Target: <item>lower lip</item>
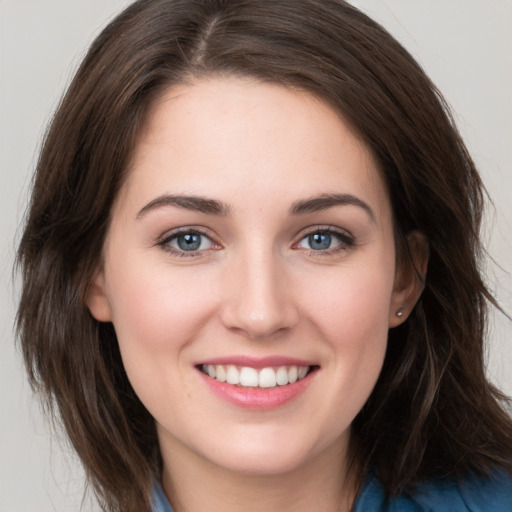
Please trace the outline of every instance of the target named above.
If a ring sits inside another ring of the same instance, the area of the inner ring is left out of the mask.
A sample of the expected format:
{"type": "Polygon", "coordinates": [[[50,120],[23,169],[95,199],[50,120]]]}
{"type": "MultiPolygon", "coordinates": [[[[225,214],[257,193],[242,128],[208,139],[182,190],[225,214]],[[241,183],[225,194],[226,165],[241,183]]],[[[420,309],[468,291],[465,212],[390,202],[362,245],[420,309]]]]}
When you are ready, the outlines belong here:
{"type": "Polygon", "coordinates": [[[201,377],[210,390],[223,399],[232,404],[238,407],[246,409],[263,410],[268,410],[277,408],[291,401],[296,398],[304,392],[312,381],[317,371],[311,372],[304,378],[292,384],[270,388],[254,388],[231,385],[225,382],[220,382],[206,375],[198,369],[198,371],[201,377]]]}

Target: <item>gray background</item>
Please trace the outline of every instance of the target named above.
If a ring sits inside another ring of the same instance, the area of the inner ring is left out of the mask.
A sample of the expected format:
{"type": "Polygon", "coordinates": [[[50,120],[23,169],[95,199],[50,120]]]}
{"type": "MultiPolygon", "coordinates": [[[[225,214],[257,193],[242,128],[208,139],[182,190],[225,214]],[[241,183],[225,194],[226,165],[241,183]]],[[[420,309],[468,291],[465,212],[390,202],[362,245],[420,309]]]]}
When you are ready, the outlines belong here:
{"type": "MultiPolygon", "coordinates": [[[[67,445],[50,435],[37,403],[28,389],[12,332],[16,287],[11,278],[14,249],[28,194],[30,179],[42,134],[61,93],[92,39],[111,17],[129,3],[125,0],[0,0],[0,268],[0,400],[0,512],[29,512],[74,511],[79,510],[83,497],[83,474],[67,445]]],[[[477,163],[495,206],[489,212],[485,237],[489,251],[495,262],[488,267],[488,279],[502,306],[508,314],[512,314],[512,156],[512,59],[512,0],[362,0],[352,2],[386,26],[419,60],[446,97],[456,113],[456,120],[477,163]]],[[[499,314],[494,316],[490,334],[489,377],[512,396],[512,323],[499,314]]],[[[90,498],[83,501],[83,511],[97,510],[90,498]]]]}

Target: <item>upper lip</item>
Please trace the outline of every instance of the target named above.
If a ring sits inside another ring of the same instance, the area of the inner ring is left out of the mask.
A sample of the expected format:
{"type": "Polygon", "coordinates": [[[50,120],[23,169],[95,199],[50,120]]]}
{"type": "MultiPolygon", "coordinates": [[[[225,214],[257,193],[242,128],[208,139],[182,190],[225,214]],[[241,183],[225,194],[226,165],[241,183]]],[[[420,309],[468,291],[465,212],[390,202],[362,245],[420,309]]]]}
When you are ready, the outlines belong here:
{"type": "Polygon", "coordinates": [[[283,356],[275,356],[257,357],[242,355],[237,355],[235,356],[223,356],[202,360],[197,363],[196,366],[207,365],[232,365],[244,367],[249,367],[257,369],[270,367],[293,366],[312,366],[316,364],[306,360],[283,356]]]}

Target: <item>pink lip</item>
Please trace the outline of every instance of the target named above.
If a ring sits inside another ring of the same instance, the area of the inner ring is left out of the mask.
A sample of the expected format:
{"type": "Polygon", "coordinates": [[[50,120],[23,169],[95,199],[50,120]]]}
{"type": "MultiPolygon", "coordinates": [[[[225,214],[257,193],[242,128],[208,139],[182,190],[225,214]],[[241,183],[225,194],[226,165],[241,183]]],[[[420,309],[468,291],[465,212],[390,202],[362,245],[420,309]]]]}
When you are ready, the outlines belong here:
{"type": "MultiPolygon", "coordinates": [[[[254,388],[238,386],[219,381],[208,376],[198,369],[199,376],[212,392],[222,399],[233,405],[243,409],[262,410],[269,410],[278,408],[298,397],[306,391],[318,372],[314,371],[310,372],[306,377],[292,384],[270,388],[254,388]]],[[[275,366],[267,363],[266,366],[275,366]]]]}
{"type": "Polygon", "coordinates": [[[314,366],[316,363],[299,359],[282,356],[269,356],[260,358],[238,355],[240,356],[233,356],[219,357],[200,361],[195,366],[208,365],[226,365],[245,366],[260,369],[267,367],[292,366],[314,366]]]}

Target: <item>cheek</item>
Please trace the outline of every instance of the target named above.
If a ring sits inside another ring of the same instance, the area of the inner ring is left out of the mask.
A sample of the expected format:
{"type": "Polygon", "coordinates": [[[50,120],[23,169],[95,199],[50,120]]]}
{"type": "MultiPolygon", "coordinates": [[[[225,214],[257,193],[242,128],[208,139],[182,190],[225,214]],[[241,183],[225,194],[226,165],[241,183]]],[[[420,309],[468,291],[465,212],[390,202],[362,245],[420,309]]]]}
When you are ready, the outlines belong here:
{"type": "Polygon", "coordinates": [[[208,288],[209,279],[201,279],[193,272],[174,271],[166,265],[158,262],[153,265],[137,265],[136,261],[126,261],[111,274],[110,287],[113,293],[109,295],[113,321],[127,371],[132,360],[152,359],[158,361],[163,353],[175,352],[179,354],[180,350],[190,342],[215,307],[214,291],[208,288]]]}
{"type": "MultiPolygon", "coordinates": [[[[214,290],[209,288],[204,277],[200,280],[197,272],[174,271],[167,265],[157,262],[153,265],[137,265],[137,261],[124,260],[110,275],[111,294],[112,319],[116,332],[123,362],[128,378],[138,397],[156,419],[165,414],[170,403],[177,404],[189,392],[187,377],[190,370],[190,353],[187,349],[197,338],[198,334],[215,310],[214,290]]],[[[181,406],[193,418],[195,413],[185,401],[181,406]]]]}
{"type": "Polygon", "coordinates": [[[332,278],[321,287],[309,297],[310,318],[314,322],[315,328],[327,342],[331,350],[330,365],[329,369],[333,375],[334,387],[346,397],[344,406],[352,410],[354,416],[362,406],[371,392],[381,370],[387,346],[389,310],[393,283],[389,276],[393,274],[393,267],[375,265],[357,268],[343,269],[343,276],[336,279],[332,278]]]}
{"type": "Polygon", "coordinates": [[[393,289],[393,280],[394,270],[393,265],[377,264],[371,265],[361,265],[350,267],[334,269],[332,273],[320,276],[313,280],[315,285],[307,294],[307,309],[317,317],[317,324],[324,327],[332,336],[341,335],[345,332],[360,333],[360,336],[352,337],[353,343],[358,344],[367,337],[364,333],[372,331],[376,328],[387,332],[389,311],[393,289]]]}

